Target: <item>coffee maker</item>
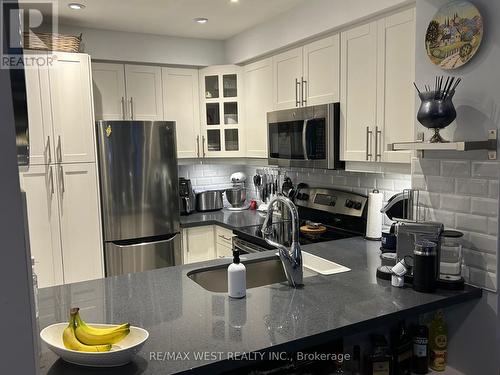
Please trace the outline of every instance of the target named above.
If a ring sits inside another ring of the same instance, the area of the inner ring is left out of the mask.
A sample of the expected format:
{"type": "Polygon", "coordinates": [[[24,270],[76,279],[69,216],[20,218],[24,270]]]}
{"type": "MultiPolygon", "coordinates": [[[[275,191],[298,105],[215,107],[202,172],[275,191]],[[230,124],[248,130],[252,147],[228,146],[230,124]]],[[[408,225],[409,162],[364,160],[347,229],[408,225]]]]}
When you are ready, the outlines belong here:
{"type": "Polygon", "coordinates": [[[179,180],[179,199],[180,215],[188,215],[195,211],[195,195],[192,187],[191,180],[180,177],[179,180]]]}

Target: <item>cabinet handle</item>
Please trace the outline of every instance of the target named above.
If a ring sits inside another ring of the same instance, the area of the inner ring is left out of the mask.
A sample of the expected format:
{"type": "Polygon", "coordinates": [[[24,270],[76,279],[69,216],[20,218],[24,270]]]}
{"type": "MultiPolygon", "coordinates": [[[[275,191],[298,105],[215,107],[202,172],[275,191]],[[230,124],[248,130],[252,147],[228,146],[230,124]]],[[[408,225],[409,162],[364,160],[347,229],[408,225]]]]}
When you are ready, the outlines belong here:
{"type": "Polygon", "coordinates": [[[369,161],[370,161],[373,155],[372,154],[370,148],[370,140],[373,133],[370,129],[368,125],[366,128],[366,160],[369,161]]]}
{"type": "Polygon", "coordinates": [[[57,153],[58,161],[61,162],[62,162],[62,148],[61,137],[62,136],[58,135],[57,153]]]}
{"type": "Polygon", "coordinates": [[[50,136],[48,136],[47,139],[47,146],[46,146],[48,153],[48,164],[51,164],[52,160],[51,160],[52,158],[51,151],[50,136]]]}
{"type": "Polygon", "coordinates": [[[61,185],[61,192],[64,193],[65,191],[64,175],[63,166],[61,165],[59,165],[61,185]]]}
{"type": "Polygon", "coordinates": [[[296,77],[295,82],[295,87],[296,103],[296,107],[299,107],[300,105],[299,95],[298,90],[299,90],[298,86],[300,86],[300,83],[298,79],[296,77]]]}
{"type": "Polygon", "coordinates": [[[202,154],[203,158],[206,156],[205,151],[205,136],[202,136],[202,154]]]}
{"type": "Polygon", "coordinates": [[[200,155],[200,148],[199,139],[199,135],[196,136],[197,150],[197,156],[199,159],[200,155]]]}
{"type": "Polygon", "coordinates": [[[218,235],[219,237],[227,241],[230,241],[231,240],[230,236],[229,238],[223,235],[218,235]]]}
{"type": "Polygon", "coordinates": [[[53,171],[53,167],[51,166],[49,167],[49,171],[51,186],[51,195],[55,194],[54,193],[54,188],[53,171]]]}
{"type": "Polygon", "coordinates": [[[301,90],[302,104],[303,106],[307,104],[306,93],[307,86],[307,82],[302,76],[301,81],[301,90]]]}
{"type": "Polygon", "coordinates": [[[130,119],[132,120],[134,119],[133,104],[133,99],[131,96],[130,101],[130,119]]]}
{"type": "Polygon", "coordinates": [[[125,98],[123,97],[121,98],[122,114],[122,119],[125,120],[126,118],[126,113],[125,102],[125,98]]]}
{"type": "Polygon", "coordinates": [[[380,136],[380,140],[382,139],[381,135],[382,131],[378,129],[378,126],[376,126],[375,131],[375,160],[376,162],[378,157],[380,162],[381,160],[381,151],[382,145],[380,142],[380,148],[379,145],[379,134],[380,136]]]}

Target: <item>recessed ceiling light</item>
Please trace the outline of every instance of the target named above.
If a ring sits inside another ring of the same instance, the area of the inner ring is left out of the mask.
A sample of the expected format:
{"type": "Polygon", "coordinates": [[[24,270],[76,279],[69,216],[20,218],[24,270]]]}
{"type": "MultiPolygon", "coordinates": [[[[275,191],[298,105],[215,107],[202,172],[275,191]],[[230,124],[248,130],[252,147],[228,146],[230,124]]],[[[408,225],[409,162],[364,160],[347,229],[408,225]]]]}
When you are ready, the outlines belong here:
{"type": "Polygon", "coordinates": [[[76,10],[80,10],[85,8],[85,5],[78,3],[72,3],[68,4],[68,6],[70,9],[76,10]]]}
{"type": "Polygon", "coordinates": [[[231,3],[237,3],[240,1],[238,0],[230,0],[231,3]]]}
{"type": "Polygon", "coordinates": [[[204,24],[208,22],[208,19],[206,18],[201,17],[199,18],[195,18],[192,20],[198,23],[203,24],[204,24]]]}

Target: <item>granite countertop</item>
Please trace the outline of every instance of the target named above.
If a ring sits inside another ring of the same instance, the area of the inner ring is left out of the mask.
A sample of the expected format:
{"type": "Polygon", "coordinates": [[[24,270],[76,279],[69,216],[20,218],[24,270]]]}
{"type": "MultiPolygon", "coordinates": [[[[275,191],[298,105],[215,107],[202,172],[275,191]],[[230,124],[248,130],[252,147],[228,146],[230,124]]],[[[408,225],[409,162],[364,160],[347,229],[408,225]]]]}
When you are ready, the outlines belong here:
{"type": "MultiPolygon", "coordinates": [[[[406,317],[479,298],[482,290],[468,286],[462,291],[438,291],[432,294],[418,293],[407,287],[402,289],[391,287],[390,282],[376,279],[375,272],[379,262],[379,242],[370,242],[358,237],[304,246],[304,250],[349,267],[351,271],[329,276],[318,275],[305,278],[303,289],[291,289],[285,282],[247,290],[247,298],[240,300],[229,299],[226,294],[209,292],[187,277],[189,271],[207,266],[226,265],[231,261],[226,259],[174,267],[43,289],[39,291],[40,328],[56,322],[66,321],[69,307],[79,306],[84,319],[90,322],[130,322],[149,331],[151,336],[133,363],[115,369],[91,369],[64,363],[45,347],[42,348],[41,374],[165,374],[189,371],[214,373],[242,365],[241,361],[225,360],[228,352],[244,352],[295,351],[326,343],[338,337],[361,332],[406,317]],[[160,355],[156,352],[187,353],[188,359],[180,355],[178,359],[165,360],[165,354],[160,355]],[[195,359],[195,353],[218,353],[211,358],[195,359]]],[[[244,256],[248,259],[274,257],[274,250],[244,256]]]]}
{"type": "Polygon", "coordinates": [[[234,229],[249,226],[262,224],[265,218],[264,214],[254,210],[232,211],[225,208],[221,210],[209,212],[196,212],[189,215],[184,215],[180,217],[180,223],[182,228],[195,227],[209,225],[219,225],[230,229],[234,229]]]}

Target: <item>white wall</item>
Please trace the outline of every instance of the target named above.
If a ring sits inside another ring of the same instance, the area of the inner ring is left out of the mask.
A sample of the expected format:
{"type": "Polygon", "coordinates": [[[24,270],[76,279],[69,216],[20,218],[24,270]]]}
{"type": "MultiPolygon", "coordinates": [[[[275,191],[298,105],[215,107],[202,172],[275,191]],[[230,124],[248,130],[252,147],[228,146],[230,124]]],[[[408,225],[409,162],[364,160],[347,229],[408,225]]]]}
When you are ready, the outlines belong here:
{"type": "MultiPolygon", "coordinates": [[[[430,63],[426,55],[424,44],[425,33],[428,24],[438,8],[448,0],[417,0],[417,11],[416,82],[420,85],[433,83],[435,76],[449,73],[463,78],[462,84],[458,87],[454,102],[457,109],[457,121],[443,132],[444,138],[473,140],[486,138],[488,128],[499,128],[500,98],[499,90],[500,82],[499,66],[500,56],[500,25],[497,20],[500,16],[500,2],[487,0],[472,0],[480,10],[484,19],[485,31],[482,45],[476,56],[465,66],[451,72],[445,72],[430,63]]],[[[492,203],[485,205],[480,215],[472,216],[468,213],[469,219],[477,219],[484,224],[486,215],[491,223],[491,234],[483,235],[488,241],[477,241],[477,236],[466,240],[466,245],[475,247],[474,259],[475,265],[472,270],[475,274],[475,282],[491,288],[496,287],[497,279],[496,272],[499,266],[498,251],[498,186],[500,162],[485,164],[487,154],[483,151],[466,153],[453,152],[447,153],[426,153],[426,158],[412,167],[419,168],[424,172],[413,176],[413,185],[430,191],[427,203],[430,209],[456,224],[459,207],[443,210],[443,195],[434,193],[444,193],[445,185],[455,178],[454,189],[449,190],[451,197],[459,198],[461,202],[484,200],[492,203]],[[470,194],[458,194],[458,190],[474,185],[480,189],[470,190],[470,194]],[[484,190],[484,183],[488,184],[488,197],[479,197],[484,190]],[[450,160],[444,169],[443,165],[444,159],[450,160]],[[432,167],[441,164],[440,171],[432,167]],[[496,210],[487,216],[492,206],[496,210]]],[[[499,327],[498,306],[499,302],[497,293],[485,291],[481,301],[466,304],[448,311],[447,318],[450,331],[449,363],[455,368],[465,374],[499,374],[499,327]]],[[[471,222],[468,226],[470,232],[474,230],[471,222]]],[[[424,128],[417,123],[416,127],[420,131],[424,128]]]]}
{"type": "Polygon", "coordinates": [[[243,32],[231,38],[226,41],[226,59],[228,63],[240,63],[268,53],[319,34],[328,32],[359,20],[373,16],[390,8],[414,2],[407,0],[308,0],[301,5],[273,19],[243,32]]]}
{"type": "Polygon", "coordinates": [[[168,64],[202,66],[221,64],[225,62],[224,41],[174,37],[160,35],[120,32],[63,25],[59,26],[59,32],[76,35],[82,33],[85,52],[91,55],[92,59],[146,63],[168,64]]]}

